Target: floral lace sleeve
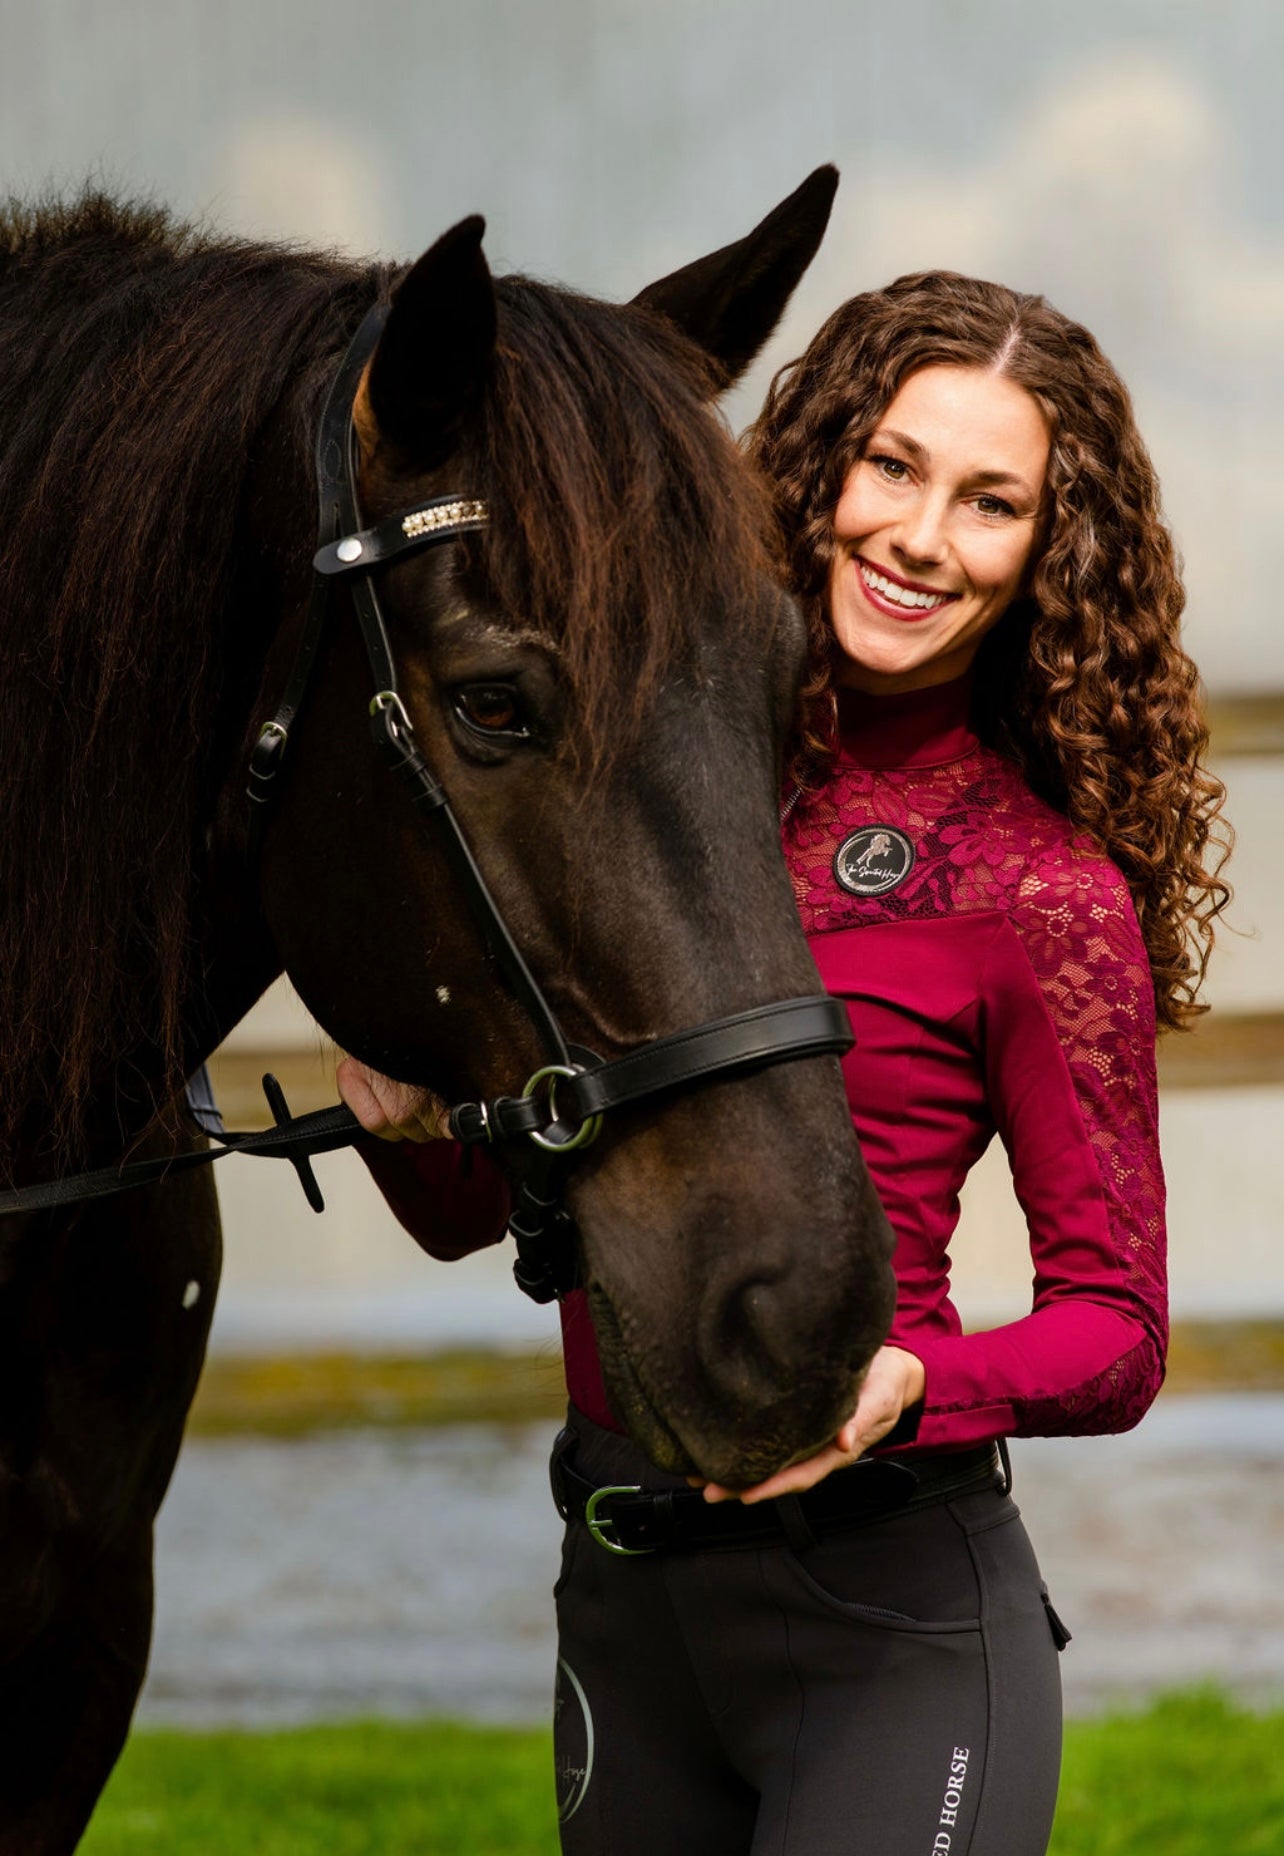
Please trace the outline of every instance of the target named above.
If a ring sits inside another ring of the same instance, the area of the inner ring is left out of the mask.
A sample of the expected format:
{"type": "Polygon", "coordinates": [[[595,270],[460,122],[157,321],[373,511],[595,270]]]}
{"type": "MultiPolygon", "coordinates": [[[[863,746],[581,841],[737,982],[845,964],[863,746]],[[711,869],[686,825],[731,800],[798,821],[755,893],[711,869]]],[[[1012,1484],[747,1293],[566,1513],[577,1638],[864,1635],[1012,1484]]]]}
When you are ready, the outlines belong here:
{"type": "Polygon", "coordinates": [[[983,1014],[988,1096],[1028,1223],[1034,1274],[1033,1311],[1028,1317],[989,1332],[927,1341],[921,1349],[928,1375],[928,1394],[917,1442],[929,1445],[938,1426],[953,1441],[1005,1431],[1040,1434],[1121,1431],[1138,1422],[1161,1384],[1167,1335],[1163,1177],[1159,1158],[1153,993],[1146,955],[1123,877],[1107,859],[1079,845],[1060,844],[1031,860],[985,975],[983,1014]]]}

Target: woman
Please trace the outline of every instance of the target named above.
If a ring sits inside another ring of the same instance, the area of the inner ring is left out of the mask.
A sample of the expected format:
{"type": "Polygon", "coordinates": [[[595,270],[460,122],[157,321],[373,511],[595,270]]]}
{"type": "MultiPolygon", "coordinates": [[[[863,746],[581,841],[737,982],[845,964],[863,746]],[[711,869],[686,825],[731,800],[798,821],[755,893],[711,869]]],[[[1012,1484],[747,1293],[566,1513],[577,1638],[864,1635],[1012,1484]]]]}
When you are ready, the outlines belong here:
{"type": "MultiPolygon", "coordinates": [[[[1163,1197],[1156,1128],[1154,1030],[1190,1020],[1225,890],[1204,864],[1222,789],[1205,771],[1196,674],[1178,639],[1182,593],[1153,475],[1122,384],[1089,335],[1033,296],[932,272],[850,300],[774,384],[749,446],[773,482],[792,580],[810,619],[810,660],[783,808],[784,849],[825,987],[848,1001],[858,1042],[845,1064],[855,1127],[897,1236],[898,1316],[849,1421],[829,1447],[751,1491],[704,1488],[702,1513],[728,1512],[724,1532],[683,1522],[688,1550],[622,1558],[582,1522],[593,1488],[629,1484],[692,1501],[624,1439],[605,1401],[582,1297],[564,1307],[571,1416],[554,1479],[570,1523],[559,1597],[560,1663],[557,1750],[565,1851],[597,1852],[1038,1856],[1050,1836],[1060,1756],[1059,1621],[1050,1606],[995,1448],[1009,1434],[1114,1431],[1136,1424],[1162,1382],[1165,1339],[1163,1197]],[[963,1177],[998,1131],[1030,1226],[1033,1312],[1001,1329],[965,1336],[948,1297],[948,1251],[963,1177]]],[[[401,1216],[441,1255],[476,1244],[479,1218],[503,1217],[498,1187],[464,1185],[431,1224],[402,1184],[401,1216]]],[[[433,1113],[355,1066],[344,1066],[345,1095],[374,1132],[435,1131],[433,1113]]],[[[419,1170],[439,1177],[452,1161],[441,1147],[419,1170]]],[[[398,1201],[390,1155],[375,1168],[398,1201]]]]}

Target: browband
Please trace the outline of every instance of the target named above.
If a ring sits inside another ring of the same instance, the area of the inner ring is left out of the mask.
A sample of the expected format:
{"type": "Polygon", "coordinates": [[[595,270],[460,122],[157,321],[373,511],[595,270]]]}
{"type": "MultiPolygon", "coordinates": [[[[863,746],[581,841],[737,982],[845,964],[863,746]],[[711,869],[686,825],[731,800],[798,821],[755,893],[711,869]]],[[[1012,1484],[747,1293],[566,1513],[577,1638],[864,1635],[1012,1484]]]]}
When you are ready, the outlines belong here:
{"type": "Polygon", "coordinates": [[[434,499],[371,527],[352,532],[319,548],[312,563],[316,572],[328,579],[364,572],[436,542],[485,526],[489,516],[484,501],[447,495],[434,499]]]}

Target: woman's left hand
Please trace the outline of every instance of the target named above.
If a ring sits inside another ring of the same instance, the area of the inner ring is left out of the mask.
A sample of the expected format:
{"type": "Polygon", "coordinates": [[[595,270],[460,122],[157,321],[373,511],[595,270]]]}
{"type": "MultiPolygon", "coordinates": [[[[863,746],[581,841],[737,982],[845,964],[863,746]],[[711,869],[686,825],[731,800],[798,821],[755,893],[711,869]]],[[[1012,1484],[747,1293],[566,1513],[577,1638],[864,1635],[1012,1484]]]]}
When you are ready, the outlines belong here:
{"type": "Polygon", "coordinates": [[[813,1487],[836,1469],[848,1465],[892,1430],[904,1410],[922,1399],[925,1389],[925,1370],[918,1356],[895,1346],[883,1346],[874,1356],[866,1375],[855,1411],[830,1445],[810,1458],[789,1466],[761,1484],[739,1492],[713,1484],[703,1484],[705,1500],[711,1503],[735,1499],[750,1504],[813,1487]]]}
{"type": "Polygon", "coordinates": [[[395,1081],[346,1055],[336,1069],[336,1082],[341,1098],[367,1132],[386,1142],[410,1141],[416,1144],[449,1136],[447,1105],[427,1090],[395,1081]]]}

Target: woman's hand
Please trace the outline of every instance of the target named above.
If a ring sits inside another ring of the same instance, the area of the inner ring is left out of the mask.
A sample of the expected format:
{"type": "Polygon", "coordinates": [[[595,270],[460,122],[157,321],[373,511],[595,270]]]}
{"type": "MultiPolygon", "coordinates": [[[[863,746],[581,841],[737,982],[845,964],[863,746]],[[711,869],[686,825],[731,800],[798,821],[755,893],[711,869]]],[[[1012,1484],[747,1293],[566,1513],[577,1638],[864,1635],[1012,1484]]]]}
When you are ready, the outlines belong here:
{"type": "Polygon", "coordinates": [[[836,1469],[852,1463],[893,1429],[903,1411],[923,1398],[925,1389],[925,1369],[917,1356],[899,1347],[883,1346],[874,1356],[863,1384],[855,1412],[839,1432],[834,1443],[812,1457],[793,1464],[761,1484],[738,1492],[712,1484],[703,1485],[705,1498],[709,1503],[735,1499],[750,1504],[813,1487],[836,1469]]]}
{"type": "Polygon", "coordinates": [[[337,1067],[336,1081],[342,1099],[366,1131],[385,1141],[408,1140],[419,1143],[448,1136],[448,1107],[429,1091],[395,1081],[373,1070],[351,1057],[345,1057],[337,1067]]]}

